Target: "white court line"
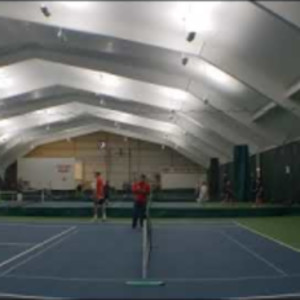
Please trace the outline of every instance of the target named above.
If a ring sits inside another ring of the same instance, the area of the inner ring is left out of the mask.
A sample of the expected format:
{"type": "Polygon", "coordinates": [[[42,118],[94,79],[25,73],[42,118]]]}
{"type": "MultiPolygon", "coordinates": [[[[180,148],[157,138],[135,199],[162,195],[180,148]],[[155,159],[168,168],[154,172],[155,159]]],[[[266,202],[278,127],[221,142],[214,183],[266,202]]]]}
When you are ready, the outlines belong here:
{"type": "Polygon", "coordinates": [[[0,246],[22,246],[20,247],[25,246],[31,246],[35,244],[33,243],[16,243],[4,242],[2,243],[1,241],[0,246]]]}
{"type": "Polygon", "coordinates": [[[247,246],[240,242],[239,241],[223,231],[219,231],[220,235],[221,234],[231,241],[236,244],[247,252],[249,253],[258,259],[262,261],[270,267],[272,268],[284,276],[288,276],[289,275],[279,268],[274,264],[257,253],[249,248],[247,246]]]}
{"type": "MultiPolygon", "coordinates": [[[[13,278],[26,279],[41,280],[45,280],[64,281],[70,281],[89,282],[104,282],[113,283],[126,282],[130,280],[137,280],[137,278],[119,278],[118,279],[114,278],[83,278],[69,277],[49,276],[20,275],[6,275],[2,277],[5,278],[13,278]]],[[[140,278],[138,278],[138,279],[142,279],[140,278]]]]}
{"type": "Polygon", "coordinates": [[[241,222],[235,221],[234,222],[237,226],[242,228],[246,230],[261,236],[274,242],[280,245],[288,248],[294,251],[299,252],[300,252],[300,249],[298,249],[275,238],[269,236],[258,231],[240,223],[241,222]]]}
{"type": "Polygon", "coordinates": [[[175,224],[194,225],[210,225],[221,226],[225,225],[230,226],[236,225],[234,221],[230,220],[226,221],[213,221],[197,219],[193,219],[187,220],[188,219],[179,220],[181,219],[175,220],[162,220],[153,218],[154,222],[157,224],[168,225],[168,224],[172,225],[175,224]]]}
{"type": "Polygon", "coordinates": [[[79,231],[74,231],[69,234],[70,235],[65,236],[62,238],[51,244],[35,254],[20,262],[8,269],[0,274],[0,277],[2,277],[14,270],[28,262],[40,255],[46,251],[52,248],[65,240],[74,234],[78,232],[79,231]]]}
{"type": "Polygon", "coordinates": [[[228,299],[231,299],[247,300],[258,299],[283,299],[288,298],[292,299],[292,297],[300,297],[300,293],[291,293],[289,294],[280,294],[272,295],[266,296],[268,295],[260,296],[256,296],[238,297],[232,297],[228,299]]]}
{"type": "Polygon", "coordinates": [[[23,256],[39,248],[56,239],[72,231],[77,227],[75,226],[73,226],[67,229],[68,230],[63,231],[56,235],[51,237],[48,239],[18,254],[8,259],[1,263],[0,264],[0,268],[23,256]]]}
{"type": "Polygon", "coordinates": [[[31,224],[19,222],[20,223],[12,222],[4,223],[0,222],[0,229],[1,227],[2,226],[13,226],[30,227],[55,227],[68,227],[68,224],[48,224],[38,223],[38,221],[35,223],[31,223],[31,224]]]}
{"type": "Polygon", "coordinates": [[[65,298],[52,297],[48,297],[33,295],[26,295],[18,294],[4,293],[0,293],[0,297],[6,297],[6,298],[10,297],[14,299],[35,299],[39,300],[43,299],[48,300],[52,300],[67,299],[65,298]]]}
{"type": "MultiPolygon", "coordinates": [[[[83,278],[69,277],[49,276],[27,275],[6,275],[2,278],[15,278],[22,279],[43,280],[66,281],[92,282],[106,283],[115,283],[126,282],[130,280],[137,280],[137,278],[117,278],[119,279],[113,278],[83,278]]],[[[222,282],[235,281],[256,280],[260,280],[264,279],[271,280],[286,278],[286,276],[280,275],[275,275],[271,276],[255,276],[235,277],[205,278],[206,277],[200,278],[152,278],[149,280],[160,280],[172,283],[173,282],[181,283],[192,282],[214,282],[218,281],[222,282]]],[[[296,276],[300,278],[300,273],[296,276]]]]}

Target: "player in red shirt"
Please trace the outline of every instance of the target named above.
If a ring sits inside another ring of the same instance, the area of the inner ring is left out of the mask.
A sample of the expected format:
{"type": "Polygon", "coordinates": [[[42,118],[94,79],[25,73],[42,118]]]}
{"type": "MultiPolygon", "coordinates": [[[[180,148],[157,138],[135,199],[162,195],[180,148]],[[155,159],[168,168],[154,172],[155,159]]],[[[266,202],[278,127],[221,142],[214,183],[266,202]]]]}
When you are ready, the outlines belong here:
{"type": "Polygon", "coordinates": [[[105,202],[104,191],[104,183],[102,177],[101,179],[101,174],[100,172],[96,172],[95,175],[95,180],[93,184],[93,189],[94,209],[94,219],[96,220],[98,217],[98,209],[100,205],[102,209],[102,219],[103,221],[106,220],[105,202]]]}
{"type": "Polygon", "coordinates": [[[146,180],[146,176],[142,174],[139,181],[135,182],[132,186],[132,192],[134,195],[134,206],[132,224],[132,228],[136,228],[137,224],[138,219],[139,221],[140,227],[143,227],[143,222],[145,217],[147,201],[148,196],[150,193],[150,186],[147,182],[146,180]]]}

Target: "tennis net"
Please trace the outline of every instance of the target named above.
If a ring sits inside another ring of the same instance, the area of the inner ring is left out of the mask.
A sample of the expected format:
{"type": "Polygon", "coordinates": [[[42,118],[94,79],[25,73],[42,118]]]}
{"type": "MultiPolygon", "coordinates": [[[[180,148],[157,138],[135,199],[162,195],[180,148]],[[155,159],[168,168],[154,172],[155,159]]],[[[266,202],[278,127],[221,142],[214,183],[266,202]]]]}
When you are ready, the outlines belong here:
{"type": "Polygon", "coordinates": [[[8,203],[15,204],[13,203],[22,204],[26,204],[39,202],[43,202],[45,199],[45,194],[43,190],[29,190],[20,192],[13,190],[11,191],[0,191],[0,200],[8,203]]]}
{"type": "Polygon", "coordinates": [[[143,228],[143,263],[142,274],[142,278],[145,279],[148,277],[148,272],[150,259],[152,247],[152,228],[150,212],[152,199],[152,194],[150,194],[149,199],[147,203],[146,209],[146,213],[145,222],[143,228]]]}

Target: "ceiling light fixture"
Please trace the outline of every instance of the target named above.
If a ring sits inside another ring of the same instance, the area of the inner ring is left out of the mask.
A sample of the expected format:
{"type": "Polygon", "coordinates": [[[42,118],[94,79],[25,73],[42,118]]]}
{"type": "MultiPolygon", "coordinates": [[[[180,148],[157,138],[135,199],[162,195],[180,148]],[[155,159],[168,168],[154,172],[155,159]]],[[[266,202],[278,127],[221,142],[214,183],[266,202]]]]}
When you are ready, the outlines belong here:
{"type": "Polygon", "coordinates": [[[7,134],[4,134],[0,136],[0,142],[5,142],[8,138],[7,134]]]}
{"type": "Polygon", "coordinates": [[[188,58],[187,57],[183,57],[181,63],[182,61],[182,65],[185,65],[183,66],[187,65],[188,61],[188,58]]]}
{"type": "Polygon", "coordinates": [[[57,33],[57,37],[60,38],[63,36],[63,32],[62,28],[60,28],[57,33]]]}
{"type": "Polygon", "coordinates": [[[104,149],[106,147],[106,143],[104,142],[100,142],[99,147],[100,149],[104,149]]]}
{"type": "Polygon", "coordinates": [[[104,85],[114,87],[118,86],[118,85],[120,81],[118,77],[114,75],[108,74],[102,74],[101,79],[101,80],[104,85]]]}
{"type": "Polygon", "coordinates": [[[182,100],[186,99],[188,94],[184,91],[179,89],[171,88],[164,88],[163,91],[164,94],[168,97],[172,98],[176,100],[182,100]]]}
{"type": "Polygon", "coordinates": [[[234,84],[234,81],[232,77],[223,71],[212,65],[206,64],[204,67],[204,71],[206,75],[207,76],[212,80],[213,80],[219,83],[220,84],[227,86],[230,86],[234,84]]]}
{"type": "Polygon", "coordinates": [[[196,36],[196,32],[194,31],[190,32],[189,32],[186,39],[188,42],[192,42],[195,38],[196,36]]]}
{"type": "Polygon", "coordinates": [[[60,1],[62,2],[58,2],[60,3],[67,7],[74,9],[80,9],[88,5],[89,3],[86,1],[60,1]]]}
{"type": "Polygon", "coordinates": [[[185,28],[189,33],[196,32],[206,32],[214,30],[214,21],[218,19],[215,16],[216,9],[220,5],[221,1],[191,1],[181,5],[181,9],[180,16],[181,14],[181,19],[185,24],[185,28]]]}
{"type": "Polygon", "coordinates": [[[40,7],[41,12],[42,12],[45,17],[50,17],[51,15],[51,14],[48,8],[45,4],[42,4],[40,7]]]}
{"type": "Polygon", "coordinates": [[[12,86],[12,80],[9,78],[3,75],[0,75],[0,89],[3,89],[8,88],[12,86]]]}

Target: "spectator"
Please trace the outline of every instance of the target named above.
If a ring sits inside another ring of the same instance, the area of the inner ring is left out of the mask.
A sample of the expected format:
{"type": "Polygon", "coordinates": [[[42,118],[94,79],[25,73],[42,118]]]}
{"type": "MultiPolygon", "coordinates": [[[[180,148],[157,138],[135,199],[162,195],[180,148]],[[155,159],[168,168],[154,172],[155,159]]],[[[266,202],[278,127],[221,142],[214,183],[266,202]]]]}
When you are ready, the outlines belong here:
{"type": "Polygon", "coordinates": [[[106,181],[105,185],[104,186],[104,195],[105,203],[107,204],[110,198],[111,187],[110,186],[109,181],[106,181]]]}
{"type": "Polygon", "coordinates": [[[227,180],[224,187],[224,197],[223,201],[226,203],[232,203],[233,201],[233,194],[232,185],[230,180],[227,180]]]}
{"type": "Polygon", "coordinates": [[[199,191],[200,189],[199,195],[197,201],[200,204],[204,202],[208,201],[208,187],[206,181],[203,181],[201,185],[199,191]]]}
{"type": "Polygon", "coordinates": [[[259,205],[263,203],[263,190],[262,181],[260,177],[258,177],[256,181],[255,196],[255,205],[259,205]]]}

